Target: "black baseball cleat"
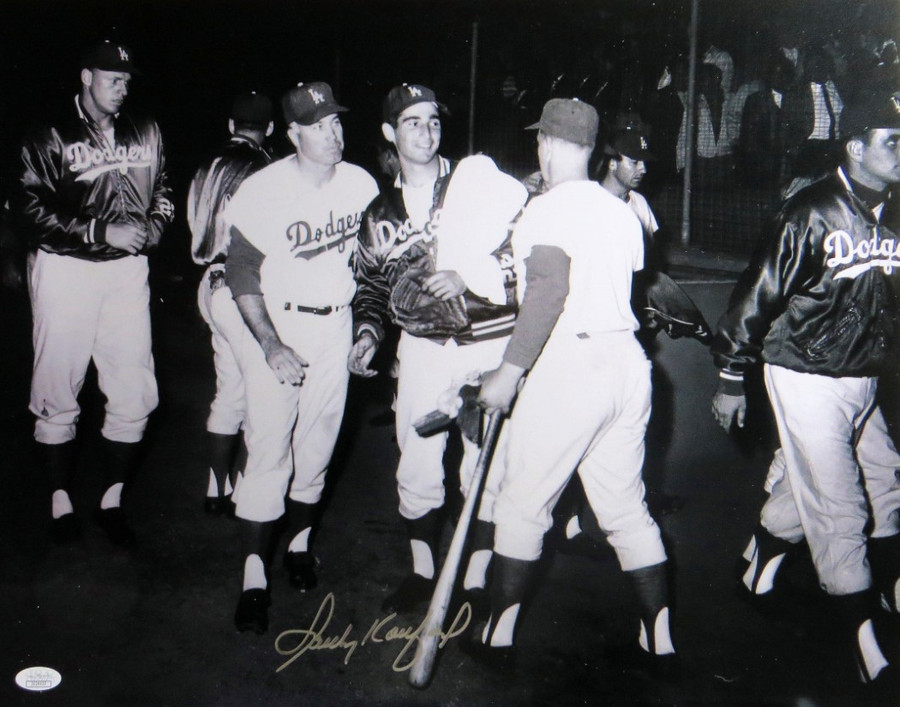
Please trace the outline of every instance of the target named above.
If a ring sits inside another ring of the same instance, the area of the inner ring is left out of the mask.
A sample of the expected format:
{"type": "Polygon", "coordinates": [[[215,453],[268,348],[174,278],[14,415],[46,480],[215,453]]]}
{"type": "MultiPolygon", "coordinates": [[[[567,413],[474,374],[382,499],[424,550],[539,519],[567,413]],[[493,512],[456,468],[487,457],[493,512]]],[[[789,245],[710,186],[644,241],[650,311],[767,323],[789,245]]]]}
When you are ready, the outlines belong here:
{"type": "Polygon", "coordinates": [[[233,519],[235,516],[235,504],[232,502],[230,494],[223,496],[206,496],[204,502],[204,510],[206,514],[216,517],[223,516],[233,519]]]}
{"type": "Polygon", "coordinates": [[[412,573],[405,578],[394,592],[386,598],[382,604],[382,611],[386,613],[405,613],[415,610],[430,599],[435,587],[435,580],[426,578],[418,574],[412,573]]]}
{"type": "Polygon", "coordinates": [[[515,669],[517,661],[517,651],[515,645],[498,647],[486,645],[480,638],[484,626],[482,624],[477,627],[471,640],[461,642],[460,650],[478,664],[493,672],[502,673],[509,672],[515,669]]]}
{"type": "Polygon", "coordinates": [[[127,521],[124,513],[120,507],[113,507],[106,509],[96,509],[94,513],[94,519],[97,524],[105,533],[110,542],[115,545],[122,547],[130,547],[136,545],[136,536],[127,521]]]}
{"type": "Polygon", "coordinates": [[[485,622],[489,619],[491,611],[490,597],[487,590],[482,587],[475,587],[463,591],[460,606],[464,603],[468,603],[471,610],[471,624],[485,622]]]}
{"type": "Polygon", "coordinates": [[[253,588],[242,592],[236,610],[234,619],[236,628],[239,632],[252,631],[260,635],[266,632],[268,628],[268,608],[271,604],[267,589],[253,588]]]}
{"type": "Polygon", "coordinates": [[[82,539],[82,532],[80,523],[73,513],[68,513],[56,518],[52,519],[51,531],[53,542],[57,545],[66,545],[82,539]]]}
{"type": "Polygon", "coordinates": [[[289,552],[284,555],[284,565],[288,573],[289,579],[291,586],[303,592],[309,591],[317,586],[317,577],[314,570],[318,566],[318,562],[314,555],[310,552],[289,552]]]}

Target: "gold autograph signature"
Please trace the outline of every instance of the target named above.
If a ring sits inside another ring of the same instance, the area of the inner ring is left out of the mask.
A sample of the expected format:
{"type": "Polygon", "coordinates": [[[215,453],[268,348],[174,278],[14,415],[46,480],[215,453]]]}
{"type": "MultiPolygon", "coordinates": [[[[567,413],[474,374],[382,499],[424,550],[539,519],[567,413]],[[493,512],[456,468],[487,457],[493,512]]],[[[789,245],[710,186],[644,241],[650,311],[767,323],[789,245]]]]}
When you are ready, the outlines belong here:
{"type": "MultiPolygon", "coordinates": [[[[424,622],[418,626],[390,626],[398,614],[392,613],[384,618],[376,619],[360,641],[352,637],[353,625],[349,624],[340,636],[336,633],[326,636],[325,632],[334,614],[335,600],[333,593],[329,593],[322,602],[309,628],[284,630],[275,638],[275,649],[280,655],[291,656],[277,668],[276,672],[280,672],[308,651],[323,650],[346,650],[343,662],[347,664],[357,648],[369,643],[378,644],[397,640],[406,642],[392,664],[394,672],[404,672],[412,666],[414,654],[404,663],[404,659],[423,631],[424,622]]],[[[437,632],[440,637],[439,648],[443,648],[448,641],[464,632],[472,617],[471,605],[463,603],[447,631],[437,632]]]]}

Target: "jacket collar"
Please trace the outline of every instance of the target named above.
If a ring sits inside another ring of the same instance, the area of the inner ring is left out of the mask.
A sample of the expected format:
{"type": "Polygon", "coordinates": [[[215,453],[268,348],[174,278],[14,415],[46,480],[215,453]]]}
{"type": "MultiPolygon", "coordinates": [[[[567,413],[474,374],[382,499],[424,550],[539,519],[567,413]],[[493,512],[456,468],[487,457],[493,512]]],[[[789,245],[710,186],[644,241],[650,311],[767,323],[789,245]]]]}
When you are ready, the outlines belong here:
{"type": "MultiPolygon", "coordinates": [[[[76,94],[74,98],[76,109],[81,120],[88,122],[92,124],[97,125],[96,121],[93,118],[87,111],[86,112],[81,104],[80,95],[76,94]]],[[[119,112],[114,115],[114,120],[119,118],[119,112]]]]}
{"type": "MultiPolygon", "coordinates": [[[[445,177],[449,174],[451,167],[450,160],[440,155],[438,156],[439,164],[439,170],[438,179],[445,177]]],[[[398,189],[402,188],[402,172],[399,171],[394,181],[394,187],[398,189]]]]}

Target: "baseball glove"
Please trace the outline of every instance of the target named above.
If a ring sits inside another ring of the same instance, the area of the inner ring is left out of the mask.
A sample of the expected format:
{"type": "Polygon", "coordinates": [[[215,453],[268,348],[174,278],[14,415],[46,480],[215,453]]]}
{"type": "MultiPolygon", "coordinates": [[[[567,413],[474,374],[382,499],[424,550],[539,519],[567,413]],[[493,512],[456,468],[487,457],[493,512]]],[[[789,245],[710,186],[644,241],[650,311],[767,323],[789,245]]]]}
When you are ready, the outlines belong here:
{"type": "Polygon", "coordinates": [[[461,297],[455,297],[449,300],[440,300],[423,290],[423,282],[435,272],[429,255],[425,254],[409,264],[404,271],[400,273],[390,294],[390,305],[394,322],[406,331],[415,336],[452,336],[460,333],[469,326],[469,320],[461,297]]]}

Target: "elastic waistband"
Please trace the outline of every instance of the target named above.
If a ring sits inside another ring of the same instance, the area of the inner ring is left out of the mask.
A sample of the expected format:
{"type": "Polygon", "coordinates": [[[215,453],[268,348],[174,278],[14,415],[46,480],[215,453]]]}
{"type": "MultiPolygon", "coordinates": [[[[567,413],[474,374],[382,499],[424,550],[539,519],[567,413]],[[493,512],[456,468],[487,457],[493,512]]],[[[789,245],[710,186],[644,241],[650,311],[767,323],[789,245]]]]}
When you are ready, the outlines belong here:
{"type": "Polygon", "coordinates": [[[325,316],[345,310],[349,309],[350,305],[324,306],[313,307],[296,304],[289,302],[284,302],[284,311],[293,311],[312,314],[321,316],[325,316]]]}

